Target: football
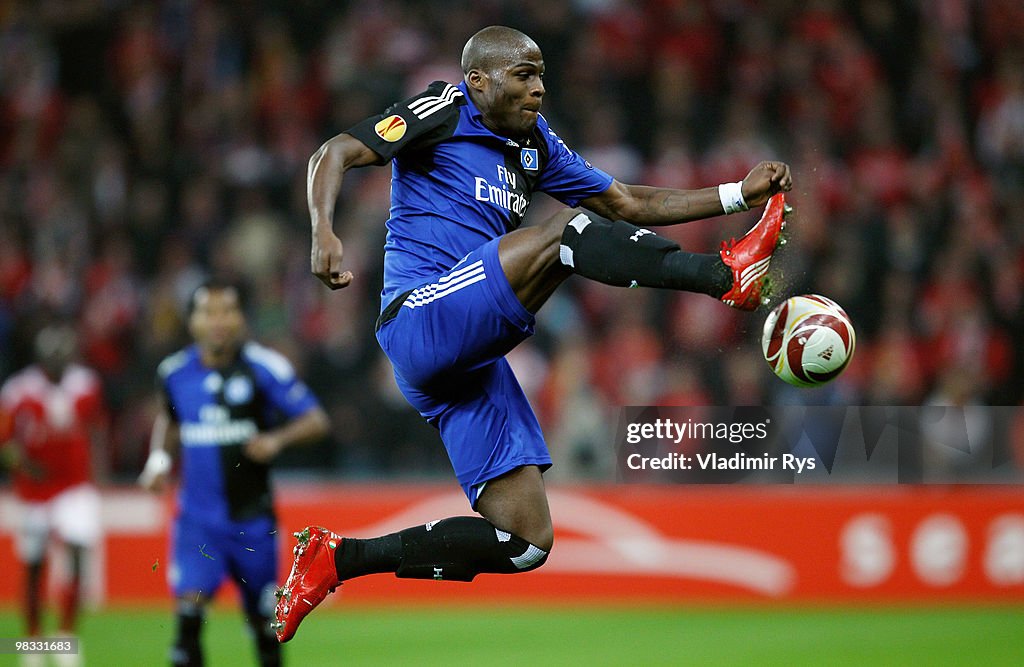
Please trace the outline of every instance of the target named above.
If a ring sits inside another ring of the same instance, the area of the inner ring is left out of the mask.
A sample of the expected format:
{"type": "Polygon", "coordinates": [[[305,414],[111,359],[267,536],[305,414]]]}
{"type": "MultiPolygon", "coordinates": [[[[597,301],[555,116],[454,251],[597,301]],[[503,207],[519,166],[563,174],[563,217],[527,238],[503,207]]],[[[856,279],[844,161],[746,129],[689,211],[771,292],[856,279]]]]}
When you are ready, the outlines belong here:
{"type": "Polygon", "coordinates": [[[844,310],[833,300],[820,295],[810,294],[790,297],[775,307],[765,321],[762,338],[762,349],[765,358],[775,375],[790,384],[799,387],[812,387],[826,383],[838,377],[847,366],[854,353],[856,340],[854,327],[844,310]]]}

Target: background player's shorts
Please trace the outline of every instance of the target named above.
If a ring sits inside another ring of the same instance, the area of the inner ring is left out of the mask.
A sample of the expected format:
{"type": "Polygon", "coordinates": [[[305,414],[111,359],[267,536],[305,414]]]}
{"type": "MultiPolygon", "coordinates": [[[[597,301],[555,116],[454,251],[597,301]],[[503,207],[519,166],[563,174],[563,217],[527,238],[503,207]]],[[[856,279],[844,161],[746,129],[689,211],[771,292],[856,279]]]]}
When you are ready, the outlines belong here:
{"type": "Polygon", "coordinates": [[[91,484],[80,484],[62,491],[46,502],[23,502],[19,504],[19,525],[16,540],[16,547],[19,559],[26,563],[37,562],[44,557],[50,534],[54,535],[62,542],[76,546],[92,547],[101,535],[100,496],[91,484]]]}
{"type": "Polygon", "coordinates": [[[239,586],[245,600],[257,600],[275,585],[278,562],[278,545],[276,524],[273,519],[266,517],[214,526],[203,523],[183,514],[174,521],[171,540],[171,566],[168,573],[168,581],[176,597],[186,593],[199,593],[211,598],[227,577],[231,577],[239,586]]]}
{"type": "Polygon", "coordinates": [[[519,303],[500,266],[497,252],[499,239],[493,239],[468,255],[454,267],[409,294],[392,318],[382,321],[376,337],[394,366],[397,383],[408,401],[432,424],[438,428],[461,486],[475,508],[480,485],[524,465],[538,465],[544,470],[552,464],[538,422],[504,355],[533,333],[534,317],[519,303]]]}

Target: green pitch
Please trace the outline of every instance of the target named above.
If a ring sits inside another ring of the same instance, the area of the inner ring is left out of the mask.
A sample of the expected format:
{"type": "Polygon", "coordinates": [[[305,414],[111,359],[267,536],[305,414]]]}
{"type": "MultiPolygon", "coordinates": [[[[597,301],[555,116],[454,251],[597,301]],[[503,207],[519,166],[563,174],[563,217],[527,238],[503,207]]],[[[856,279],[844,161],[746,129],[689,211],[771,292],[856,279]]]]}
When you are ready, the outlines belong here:
{"type": "MultiPolygon", "coordinates": [[[[398,610],[379,608],[323,609],[309,617],[285,651],[286,663],[303,667],[377,665],[610,665],[814,665],[1024,665],[1024,608],[880,608],[876,609],[790,608],[709,609],[658,607],[555,607],[523,606],[511,608],[439,606],[398,610]]],[[[167,648],[174,630],[170,610],[145,609],[95,611],[84,618],[81,635],[87,665],[167,665],[167,648]]],[[[239,613],[225,606],[211,612],[204,630],[208,665],[215,667],[254,664],[251,645],[239,613]]],[[[0,612],[3,635],[12,636],[21,623],[12,609],[0,612]]],[[[13,656],[0,654],[0,664],[14,664],[13,656]]]]}

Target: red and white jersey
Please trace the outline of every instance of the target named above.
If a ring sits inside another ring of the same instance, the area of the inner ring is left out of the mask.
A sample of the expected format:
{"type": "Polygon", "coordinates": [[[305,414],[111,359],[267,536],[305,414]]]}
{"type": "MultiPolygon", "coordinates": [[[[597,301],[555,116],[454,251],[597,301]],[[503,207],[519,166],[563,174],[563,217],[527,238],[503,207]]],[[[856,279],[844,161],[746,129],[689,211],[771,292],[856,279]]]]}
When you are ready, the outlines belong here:
{"type": "Polygon", "coordinates": [[[81,365],[70,364],[58,383],[53,383],[37,365],[30,366],[8,378],[0,391],[0,444],[14,441],[22,450],[26,465],[20,466],[13,476],[15,494],[24,500],[43,501],[72,486],[92,480],[90,433],[102,424],[104,413],[101,382],[97,373],[81,365]]]}

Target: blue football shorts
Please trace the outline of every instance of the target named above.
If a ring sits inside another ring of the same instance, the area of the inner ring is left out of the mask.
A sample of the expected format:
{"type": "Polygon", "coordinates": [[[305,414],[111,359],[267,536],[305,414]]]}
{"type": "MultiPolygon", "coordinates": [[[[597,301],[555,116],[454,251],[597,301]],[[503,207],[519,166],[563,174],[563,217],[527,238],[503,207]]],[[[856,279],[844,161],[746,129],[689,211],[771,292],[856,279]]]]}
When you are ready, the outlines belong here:
{"type": "Polygon", "coordinates": [[[276,524],[272,518],[265,517],[216,525],[207,524],[183,514],[174,521],[171,538],[171,565],[168,575],[169,584],[176,597],[197,592],[211,599],[227,577],[231,577],[239,587],[244,600],[259,601],[273,591],[276,582],[278,563],[278,544],[276,524]]]}
{"type": "Polygon", "coordinates": [[[393,365],[396,380],[405,397],[428,422],[438,429],[459,482],[474,508],[484,483],[524,465],[539,465],[545,471],[552,464],[538,421],[504,355],[533,333],[535,318],[518,300],[498,261],[498,239],[491,240],[468,255],[454,267],[400,298],[382,313],[377,332],[378,341],[393,365]]]}

